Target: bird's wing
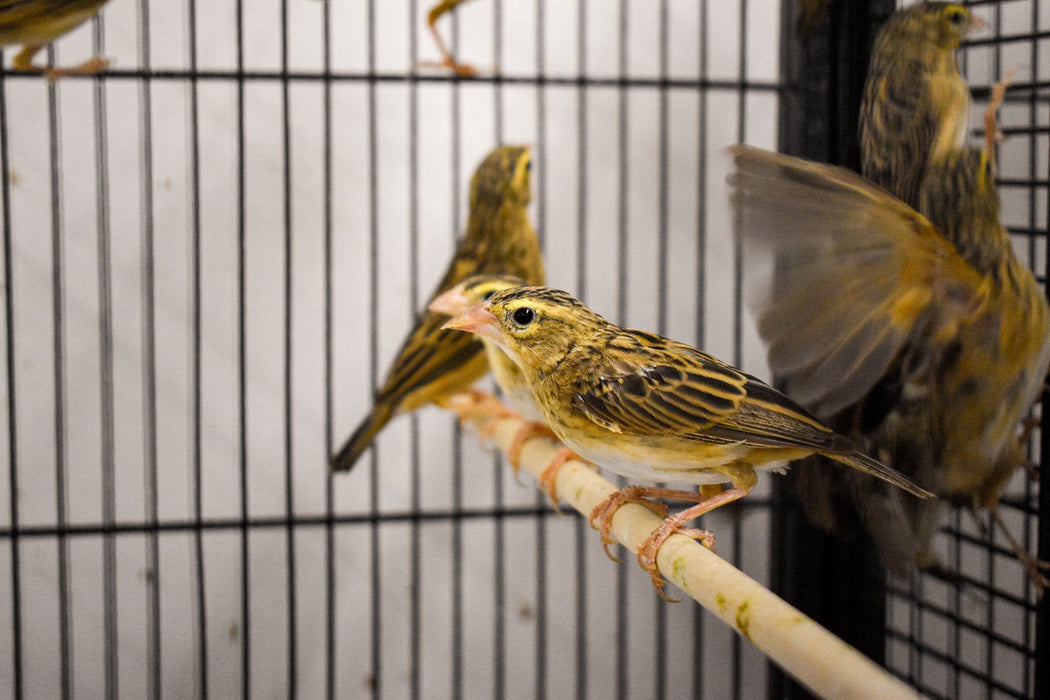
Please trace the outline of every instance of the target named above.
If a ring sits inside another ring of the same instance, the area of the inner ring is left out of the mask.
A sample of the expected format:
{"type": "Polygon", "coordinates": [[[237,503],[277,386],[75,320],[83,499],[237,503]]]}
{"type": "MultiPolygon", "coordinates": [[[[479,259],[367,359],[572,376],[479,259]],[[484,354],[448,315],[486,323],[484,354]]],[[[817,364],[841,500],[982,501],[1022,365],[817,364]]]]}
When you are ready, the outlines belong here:
{"type": "Polygon", "coordinates": [[[731,149],[737,168],[731,177],[738,230],[747,256],[753,256],[749,271],[767,264],[769,268],[750,274],[748,301],[768,350],[769,365],[793,399],[825,419],[862,398],[887,371],[907,343],[920,339],[931,348],[950,340],[987,294],[987,280],[959,256],[954,247],[931,223],[911,208],[851,171],[738,145],[731,149]]]}
{"type": "Polygon", "coordinates": [[[722,443],[737,442],[772,447],[809,447],[835,449],[833,433],[791,400],[757,379],[689,346],[638,331],[625,330],[620,332],[606,347],[604,367],[590,386],[578,390],[574,400],[575,406],[597,424],[613,432],[655,436],[673,436],[685,439],[722,443]]]}

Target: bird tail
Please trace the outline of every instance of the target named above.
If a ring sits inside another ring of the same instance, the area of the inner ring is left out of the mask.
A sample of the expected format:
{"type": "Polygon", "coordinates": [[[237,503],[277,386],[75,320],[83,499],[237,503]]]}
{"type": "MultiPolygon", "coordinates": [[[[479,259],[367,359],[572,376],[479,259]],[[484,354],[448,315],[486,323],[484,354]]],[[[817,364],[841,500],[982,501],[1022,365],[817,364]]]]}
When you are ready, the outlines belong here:
{"type": "Polygon", "coordinates": [[[869,457],[858,451],[837,453],[824,453],[829,458],[857,469],[896,486],[920,498],[932,498],[934,494],[918,486],[896,470],[889,467],[874,459],[869,457]]]}
{"type": "Polygon", "coordinates": [[[333,471],[342,472],[349,471],[362,455],[372,444],[378,434],[394,416],[394,411],[387,402],[378,402],[342,447],[332,458],[330,463],[333,471]]]}

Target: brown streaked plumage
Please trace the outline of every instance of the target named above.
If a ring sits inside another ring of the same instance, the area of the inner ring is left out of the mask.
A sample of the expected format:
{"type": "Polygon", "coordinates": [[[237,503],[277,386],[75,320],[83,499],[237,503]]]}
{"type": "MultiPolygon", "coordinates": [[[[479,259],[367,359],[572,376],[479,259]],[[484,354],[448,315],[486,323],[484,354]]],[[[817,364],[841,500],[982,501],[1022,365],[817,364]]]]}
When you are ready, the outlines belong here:
{"type": "MultiPolygon", "coordinates": [[[[594,511],[592,518],[601,521],[604,540],[613,511],[624,502],[647,496],[683,498],[698,504],[667,519],[639,551],[639,560],[659,589],[663,583],[655,569],[655,557],[662,543],[691,519],[748,493],[756,482],[756,469],[781,469],[787,462],[817,453],[880,478],[918,495],[927,495],[899,474],[857,451],[855,444],[830,430],[797,404],[756,378],[690,346],[651,333],[621,328],[605,320],[568,294],[544,287],[527,287],[496,292],[490,300],[453,318],[445,327],[470,331],[494,339],[520,366],[552,429],[567,446],[589,461],[627,477],[698,485],[731,483],[731,488],[715,495],[631,486],[594,511]]],[[[711,542],[709,534],[686,531],[711,542]]]]}
{"type": "MultiPolygon", "coordinates": [[[[478,167],[471,181],[469,214],[466,232],[433,297],[475,273],[508,273],[532,282],[544,280],[544,268],[538,239],[527,214],[527,206],[531,198],[530,181],[531,157],[529,148],[522,146],[505,146],[492,151],[478,167]]],[[[384,382],[377,392],[373,408],[332,460],[333,470],[349,470],[384,426],[395,416],[435,402],[464,389],[484,375],[488,368],[482,344],[471,337],[440,329],[448,315],[424,311],[403,344],[384,382]]]]}
{"type": "Polygon", "coordinates": [[[38,52],[60,36],[70,31],[95,15],[108,0],[0,0],[0,45],[23,45],[22,49],[13,59],[13,68],[18,71],[42,73],[53,79],[64,75],[93,74],[102,70],[109,64],[108,60],[95,57],[74,68],[51,68],[34,64],[32,60],[38,52]]]}
{"type": "Polygon", "coordinates": [[[956,51],[965,34],[984,23],[961,4],[940,2],[923,2],[896,11],[879,31],[875,41],[860,110],[859,131],[862,171],[867,178],[914,208],[919,208],[919,193],[928,165],[943,158],[963,145],[970,103],[969,89],[957,66],[956,51]]]}
{"type": "MultiPolygon", "coordinates": [[[[1018,466],[1026,463],[1018,427],[1041,390],[1050,360],[1050,309],[1033,275],[1015,255],[1007,232],[999,222],[999,201],[985,153],[975,148],[954,151],[928,171],[946,185],[925,191],[923,205],[947,223],[942,231],[910,207],[850,171],[741,146],[732,148],[737,170],[731,178],[745,250],[769,258],[771,275],[755,270],[752,279],[758,289],[752,300],[760,334],[768,345],[769,362],[784,391],[836,429],[863,444],[872,455],[942,497],[993,511],[1001,489],[1018,466]]],[[[862,529],[869,532],[888,569],[901,572],[937,565],[928,547],[941,514],[936,502],[909,500],[869,479],[816,465],[791,474],[812,521],[844,536],[862,529]]],[[[1026,551],[1015,547],[1037,583],[1041,578],[1026,551]]]]}

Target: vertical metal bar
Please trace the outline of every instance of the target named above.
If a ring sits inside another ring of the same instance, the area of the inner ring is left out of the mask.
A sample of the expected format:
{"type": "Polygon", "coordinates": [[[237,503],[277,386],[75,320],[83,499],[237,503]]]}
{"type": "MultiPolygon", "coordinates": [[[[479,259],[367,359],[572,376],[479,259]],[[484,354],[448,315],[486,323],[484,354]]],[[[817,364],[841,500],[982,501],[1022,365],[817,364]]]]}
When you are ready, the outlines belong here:
{"type": "MultiPolygon", "coordinates": [[[[707,187],[707,134],[708,112],[708,49],[710,40],[708,2],[702,2],[699,8],[699,20],[698,74],[701,87],[698,91],[698,110],[697,193],[697,281],[696,285],[697,323],[696,343],[698,348],[703,348],[706,341],[705,307],[706,261],[706,229],[707,207],[706,197],[707,187]]],[[[701,697],[703,689],[703,643],[704,621],[703,612],[699,606],[693,606],[693,647],[696,660],[693,666],[692,687],[693,697],[701,697]]]]}
{"type": "Polygon", "coordinates": [[[294,265],[292,239],[292,158],[290,112],[290,87],[288,69],[288,0],[282,0],[281,13],[281,77],[283,169],[284,227],[283,316],[284,336],[283,397],[285,404],[284,419],[285,507],[287,522],[285,527],[287,606],[286,632],[287,636],[288,698],[296,697],[298,684],[297,664],[298,660],[297,625],[296,559],[294,513],[293,430],[293,328],[293,277],[294,265]]]}
{"type": "MultiPolygon", "coordinates": [[[[504,554],[505,525],[504,514],[505,505],[503,496],[505,468],[500,457],[493,454],[493,489],[495,495],[493,545],[494,599],[493,660],[493,697],[506,697],[506,647],[505,643],[506,575],[506,560],[504,554]]],[[[504,118],[502,73],[497,70],[493,94],[495,115],[497,115],[495,129],[496,142],[502,145],[504,138],[504,118]]],[[[502,0],[495,0],[493,20],[493,54],[495,66],[501,64],[500,50],[503,44],[502,21],[502,0]]]]}
{"type": "Polygon", "coordinates": [[[57,551],[59,610],[60,675],[64,696],[71,697],[73,693],[72,674],[73,654],[70,594],[69,547],[65,531],[67,524],[67,477],[65,393],[64,249],[62,212],[61,208],[60,137],[58,126],[58,93],[54,82],[48,85],[48,117],[50,160],[53,321],[53,345],[56,455],[55,472],[56,499],[57,551]]]}
{"type": "MultiPolygon", "coordinates": [[[[618,219],[616,248],[618,257],[617,264],[618,278],[621,282],[617,297],[617,323],[624,324],[626,320],[627,302],[629,283],[627,260],[628,238],[628,169],[627,136],[628,126],[627,87],[622,84],[618,91],[618,150],[617,213],[618,219]]],[[[627,641],[627,634],[629,619],[628,596],[628,566],[617,567],[617,612],[616,639],[617,697],[624,700],[629,696],[628,670],[629,666],[629,649],[627,641]]],[[[619,22],[619,43],[618,74],[622,82],[627,78],[628,31],[628,15],[626,0],[620,0],[618,4],[619,22]]]]}
{"type": "MultiPolygon", "coordinates": [[[[94,98],[96,157],[95,165],[98,242],[97,246],[99,298],[100,397],[102,479],[102,518],[104,528],[110,528],[115,522],[115,464],[113,348],[113,308],[108,206],[108,143],[106,127],[106,94],[103,80],[97,76],[94,80],[94,98]]],[[[103,591],[104,605],[103,618],[105,658],[105,685],[107,696],[116,697],[119,678],[118,650],[115,535],[111,532],[103,535],[103,591]]],[[[94,22],[93,48],[97,56],[103,53],[103,25],[97,16],[94,22]]]]}
{"type": "MultiPolygon", "coordinates": [[[[547,222],[547,199],[544,195],[546,134],[545,129],[546,114],[545,63],[545,0],[536,0],[536,30],[535,39],[538,84],[536,88],[537,146],[533,153],[533,158],[539,161],[533,171],[533,180],[531,184],[539,195],[535,201],[539,241],[542,246],[546,238],[547,222]]],[[[536,683],[535,691],[537,700],[547,697],[548,669],[547,637],[549,632],[548,587],[548,548],[549,538],[546,508],[536,516],[537,538],[537,572],[535,673],[536,683]]],[[[546,497],[537,490],[537,507],[541,507],[546,497]]]]}
{"type": "MultiPolygon", "coordinates": [[[[367,0],[367,26],[368,38],[367,61],[368,72],[369,190],[370,257],[369,264],[369,326],[371,330],[369,344],[370,351],[369,372],[371,386],[376,386],[378,375],[378,338],[375,331],[378,327],[378,263],[378,192],[377,163],[378,158],[377,111],[377,84],[375,79],[376,57],[376,33],[377,29],[375,0],[367,0]]],[[[382,697],[382,634],[380,613],[382,582],[379,540],[379,521],[375,520],[369,525],[369,545],[372,556],[370,608],[371,656],[373,691],[375,697],[382,697]]],[[[377,519],[379,501],[378,444],[373,444],[370,457],[369,472],[369,514],[377,519]]]]}
{"type": "MultiPolygon", "coordinates": [[[[1043,594],[1036,602],[1035,645],[1033,652],[1035,666],[1033,683],[1034,691],[1033,697],[1050,697],[1050,595],[1043,594]]],[[[1038,548],[1037,553],[1039,560],[1050,561],[1050,485],[1044,480],[1039,484],[1037,530],[1038,548]]],[[[1047,472],[1046,466],[1050,457],[1050,394],[1044,389],[1041,399],[1040,445],[1040,467],[1043,474],[1047,472]]],[[[1031,116],[1033,125],[1037,123],[1038,92],[1034,85],[1031,94],[1031,116]]],[[[1040,66],[1040,42],[1032,40],[1032,66],[1040,66]]],[[[1043,271],[1044,280],[1050,280],[1050,253],[1044,250],[1043,271]]],[[[1033,27],[1042,26],[1038,2],[1033,2],[1033,27]]],[[[1050,223],[1050,196],[1044,202],[1046,222],[1050,223]]],[[[1036,72],[1032,82],[1046,80],[1045,76],[1036,72]]],[[[1042,177],[1050,183],[1050,164],[1042,177]]],[[[1030,172],[1035,176],[1036,171],[1034,162],[1030,172]]],[[[1037,139],[1032,135],[1032,144],[1037,143],[1037,139]]],[[[1049,233],[1044,229],[1044,240],[1049,233]]]]}
{"type": "MultiPolygon", "coordinates": [[[[331,4],[325,2],[322,12],[323,79],[322,85],[323,180],[323,199],[322,203],[324,234],[323,246],[324,310],[324,349],[323,353],[325,456],[333,454],[333,324],[333,276],[332,245],[333,241],[332,176],[333,167],[332,146],[331,4]]],[[[333,471],[326,468],[325,498],[325,593],[326,607],[325,630],[325,691],[327,700],[334,700],[336,693],[336,576],[335,559],[333,471]]]]}
{"type": "MultiPolygon", "coordinates": [[[[461,513],[463,500],[462,431],[457,420],[454,425],[451,485],[452,508],[451,537],[451,631],[451,697],[461,697],[463,690],[463,628],[462,624],[463,602],[462,578],[463,574],[463,549],[461,513]]],[[[463,227],[459,214],[461,168],[461,136],[463,127],[460,82],[459,77],[453,77],[451,85],[451,115],[453,170],[453,224],[451,233],[453,250],[457,248],[463,227]]],[[[453,55],[458,55],[460,23],[458,13],[453,13],[451,24],[451,43],[453,55]]]]}
{"type": "Polygon", "coordinates": [[[18,445],[15,356],[13,255],[10,189],[10,163],[8,146],[7,95],[5,74],[0,71],[0,182],[2,182],[3,224],[4,305],[6,326],[5,337],[7,388],[9,484],[9,514],[12,534],[10,540],[11,553],[12,665],[13,672],[12,687],[14,698],[23,698],[22,600],[21,591],[20,523],[19,506],[18,445]]]}
{"type": "Polygon", "coordinates": [[[201,360],[202,354],[201,239],[200,125],[197,54],[197,20],[195,0],[190,0],[188,22],[190,77],[189,88],[190,110],[190,144],[189,165],[191,173],[191,330],[191,452],[193,531],[193,563],[196,588],[196,610],[195,629],[198,657],[199,687],[203,696],[207,696],[208,659],[206,582],[203,549],[203,477],[201,461],[202,455],[202,387],[201,360]]]}
{"type": "Polygon", "coordinates": [[[248,462],[247,427],[248,402],[247,397],[247,353],[246,200],[246,145],[244,59],[244,11],[243,0],[236,0],[237,103],[237,182],[238,230],[237,234],[238,376],[238,419],[240,522],[240,555],[241,577],[240,603],[241,653],[241,692],[244,697],[251,697],[251,633],[250,568],[248,462]]]}
{"type": "MultiPolygon", "coordinates": [[[[670,283],[668,272],[669,189],[669,87],[667,83],[669,67],[669,16],[667,0],[661,0],[659,4],[659,76],[660,86],[658,90],[658,176],[657,265],[658,272],[656,322],[656,333],[667,335],[668,301],[668,287],[670,283]]],[[[655,696],[662,699],[668,696],[667,680],[670,661],[668,657],[668,617],[671,608],[657,596],[652,602],[656,619],[655,642],[655,696]]]]}
{"type": "Polygon", "coordinates": [[[139,99],[143,126],[141,137],[142,179],[141,195],[143,203],[141,268],[143,305],[142,355],[143,371],[143,429],[145,520],[150,529],[146,537],[146,555],[147,569],[151,574],[147,579],[149,587],[146,613],[148,654],[147,663],[148,686],[153,697],[160,697],[162,690],[161,626],[159,537],[156,527],[158,522],[157,403],[154,234],[153,161],[151,50],[149,16],[149,0],[143,0],[139,6],[139,26],[141,34],[139,57],[144,75],[140,85],[139,99]]]}
{"type": "MultiPolygon", "coordinates": [[[[419,148],[418,85],[413,75],[409,79],[409,145],[408,162],[409,176],[408,191],[409,279],[408,310],[411,315],[415,315],[420,291],[419,275],[419,148]]],[[[421,511],[421,454],[418,416],[413,412],[410,422],[410,466],[409,475],[410,521],[409,564],[410,568],[409,595],[410,620],[422,619],[421,591],[421,521],[418,516],[421,511]]],[[[412,624],[409,631],[409,682],[410,696],[416,700],[422,696],[421,679],[422,637],[420,625],[412,624]]],[[[407,33],[409,40],[408,65],[413,66],[418,62],[418,44],[416,28],[417,0],[410,0],[407,33]]]]}
{"type": "MultiPolygon", "coordinates": [[[[576,267],[577,288],[582,299],[588,298],[588,280],[586,272],[587,246],[587,177],[588,157],[587,143],[588,125],[587,90],[583,82],[587,72],[587,23],[586,2],[578,2],[577,49],[578,74],[579,82],[576,90],[577,126],[577,161],[578,165],[576,227],[577,262],[576,267]]],[[[575,518],[575,563],[578,574],[576,579],[575,602],[577,613],[576,640],[576,700],[584,700],[587,696],[589,676],[588,671],[588,616],[587,575],[588,527],[583,519],[575,518]]]]}

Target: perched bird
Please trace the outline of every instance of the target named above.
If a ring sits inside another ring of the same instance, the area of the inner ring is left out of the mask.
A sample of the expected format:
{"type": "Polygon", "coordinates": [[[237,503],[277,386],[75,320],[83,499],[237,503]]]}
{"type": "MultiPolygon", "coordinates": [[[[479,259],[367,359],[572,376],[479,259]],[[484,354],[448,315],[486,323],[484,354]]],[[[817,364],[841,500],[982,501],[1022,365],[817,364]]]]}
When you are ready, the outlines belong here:
{"type": "Polygon", "coordinates": [[[761,381],[690,346],[651,333],[620,328],[603,318],[566,293],[544,287],[524,287],[497,292],[486,302],[452,318],[444,327],[468,331],[494,339],[521,368],[551,428],[568,447],[593,463],[630,478],[702,485],[730,483],[732,487],[719,493],[684,491],[634,485],[621,490],[593,511],[590,517],[601,525],[603,541],[608,541],[609,520],[620,505],[650,497],[685,499],[697,504],[665,519],[639,551],[638,559],[662,594],[663,582],[656,570],[656,555],[666,538],[679,531],[714,544],[709,532],[683,529],[685,523],[714,508],[746,495],[756,483],[756,469],[778,469],[788,462],[816,453],[880,478],[920,496],[929,495],[892,470],[859,452],[854,443],[830,430],[795,403],[761,381]]]}
{"type": "Polygon", "coordinates": [[[74,68],[51,68],[34,64],[32,60],[39,51],[56,39],[94,16],[108,0],[0,0],[0,45],[23,45],[22,49],[13,60],[13,68],[17,71],[43,73],[52,78],[69,75],[97,73],[108,66],[109,60],[95,57],[74,68]]]}
{"type": "MultiPolygon", "coordinates": [[[[544,416],[521,369],[491,338],[479,336],[484,346],[490,369],[505,399],[518,414],[528,421],[518,432],[507,450],[508,460],[516,473],[519,468],[521,450],[528,439],[536,435],[556,436],[547,424],[544,416]]],[[[489,274],[472,276],[432,300],[427,308],[431,311],[454,316],[488,300],[496,291],[525,286],[523,279],[510,275],[489,274]]],[[[563,448],[556,456],[554,465],[545,470],[540,479],[541,485],[557,509],[557,497],[553,481],[559,466],[567,460],[578,456],[567,448],[563,448]]],[[[498,409],[494,410],[490,408],[488,412],[498,418],[506,413],[498,409]]]]}
{"type": "Polygon", "coordinates": [[[957,66],[956,51],[967,32],[985,24],[960,3],[923,2],[898,10],[888,19],[876,36],[860,110],[859,126],[862,172],[867,178],[914,208],[919,208],[919,191],[928,165],[941,159],[964,144],[970,103],[969,89],[957,66]]]}
{"type": "MultiPolygon", "coordinates": [[[[768,363],[784,391],[831,426],[861,444],[867,452],[941,497],[994,511],[999,493],[1017,467],[1027,463],[1017,429],[1042,388],[1050,360],[1050,309],[1033,275],[1017,258],[999,218],[999,200],[985,152],[976,148],[951,152],[928,171],[944,185],[924,191],[922,204],[946,221],[940,230],[914,209],[848,170],[741,146],[732,147],[737,171],[730,177],[745,251],[770,263],[770,271],[756,270],[751,278],[758,331],[768,346],[768,363]]],[[[889,571],[901,572],[937,566],[928,546],[941,516],[939,502],[907,499],[871,479],[816,465],[791,474],[810,519],[827,530],[848,535],[867,530],[889,571]]],[[[1034,581],[1045,582],[1030,554],[1014,545],[1034,581]]]]}
{"type": "MultiPolygon", "coordinates": [[[[531,197],[530,182],[531,159],[530,148],[523,146],[505,146],[492,151],[478,167],[471,181],[467,230],[433,296],[440,294],[471,275],[479,273],[509,273],[532,283],[541,283],[544,278],[544,268],[538,239],[526,211],[531,197]]],[[[332,460],[333,470],[349,470],[384,426],[395,416],[441,400],[468,387],[488,370],[482,343],[465,335],[440,329],[448,316],[425,310],[418,318],[414,328],[403,344],[383,384],[377,391],[373,408],[332,460]]]]}

